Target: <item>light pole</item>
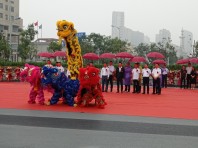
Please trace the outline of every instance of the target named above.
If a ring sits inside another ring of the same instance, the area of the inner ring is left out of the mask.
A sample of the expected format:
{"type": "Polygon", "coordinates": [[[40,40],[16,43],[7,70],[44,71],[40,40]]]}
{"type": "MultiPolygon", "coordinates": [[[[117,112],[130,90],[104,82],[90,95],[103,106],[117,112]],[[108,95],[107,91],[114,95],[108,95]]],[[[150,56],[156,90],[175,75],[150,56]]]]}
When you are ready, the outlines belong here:
{"type": "Polygon", "coordinates": [[[118,39],[120,39],[120,27],[119,27],[112,25],[110,26],[113,28],[119,29],[118,30],[118,39]]]}

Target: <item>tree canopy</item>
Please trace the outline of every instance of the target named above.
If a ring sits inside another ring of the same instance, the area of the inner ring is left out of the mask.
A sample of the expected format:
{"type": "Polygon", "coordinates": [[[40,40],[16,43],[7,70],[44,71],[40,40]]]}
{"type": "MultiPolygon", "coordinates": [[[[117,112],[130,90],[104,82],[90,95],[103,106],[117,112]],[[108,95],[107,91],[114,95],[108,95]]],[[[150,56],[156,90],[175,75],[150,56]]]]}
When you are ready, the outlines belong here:
{"type": "Polygon", "coordinates": [[[98,53],[100,54],[108,52],[115,53],[126,51],[128,45],[129,45],[128,43],[117,38],[114,38],[114,39],[109,36],[106,36],[94,33],[91,33],[90,35],[79,38],[79,42],[81,46],[82,54],[84,54],[90,52],[98,53]]]}
{"type": "Polygon", "coordinates": [[[11,54],[11,49],[9,43],[5,38],[1,32],[0,34],[0,60],[7,61],[9,60],[10,52],[11,54]]]}
{"type": "Polygon", "coordinates": [[[34,44],[33,45],[34,38],[35,40],[35,36],[38,32],[34,29],[34,24],[30,24],[27,29],[23,30],[21,30],[20,35],[20,43],[18,48],[19,54],[20,58],[21,56],[22,61],[26,61],[26,59],[30,59],[30,60],[34,58],[32,57],[35,57],[37,53],[37,50],[34,44]]]}

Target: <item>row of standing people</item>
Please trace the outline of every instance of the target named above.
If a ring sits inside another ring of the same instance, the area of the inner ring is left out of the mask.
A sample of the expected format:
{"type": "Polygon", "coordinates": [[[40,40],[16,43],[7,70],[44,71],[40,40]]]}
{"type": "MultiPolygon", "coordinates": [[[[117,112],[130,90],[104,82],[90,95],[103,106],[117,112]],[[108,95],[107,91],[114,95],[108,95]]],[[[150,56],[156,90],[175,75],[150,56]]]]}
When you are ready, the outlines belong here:
{"type": "Polygon", "coordinates": [[[184,88],[184,89],[186,88],[195,89],[196,85],[197,74],[194,66],[190,65],[192,64],[190,63],[189,62],[187,67],[184,65],[183,65],[181,70],[180,71],[181,79],[180,84],[180,88],[184,88]]]}
{"type": "MultiPolygon", "coordinates": [[[[129,62],[125,67],[123,67],[121,62],[119,63],[117,68],[115,69],[111,60],[108,67],[106,63],[104,63],[104,64],[102,69],[101,69],[102,87],[102,91],[104,92],[108,92],[108,86],[110,82],[110,90],[112,93],[113,87],[113,79],[114,75],[116,77],[117,85],[117,93],[121,92],[122,94],[123,90],[123,84],[124,82],[126,92],[130,92],[131,86],[131,81],[133,81],[133,92],[131,93],[140,93],[141,91],[141,83],[143,77],[143,93],[144,95],[147,91],[147,94],[149,94],[149,81],[150,75],[153,79],[153,94],[161,94],[161,80],[162,70],[157,63],[155,66],[153,70],[152,71],[149,69],[147,64],[145,64],[143,70],[139,65],[139,63],[135,63],[134,68],[132,69],[129,62]]],[[[168,71],[166,69],[166,78],[167,76],[168,71]]]]}

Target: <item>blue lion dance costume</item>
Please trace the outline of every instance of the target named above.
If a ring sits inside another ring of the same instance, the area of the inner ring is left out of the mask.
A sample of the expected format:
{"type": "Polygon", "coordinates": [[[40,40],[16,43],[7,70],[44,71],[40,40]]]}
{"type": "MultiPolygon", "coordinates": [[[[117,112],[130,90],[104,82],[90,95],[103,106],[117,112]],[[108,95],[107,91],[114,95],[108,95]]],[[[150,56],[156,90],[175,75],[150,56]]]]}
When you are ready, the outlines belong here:
{"type": "Polygon", "coordinates": [[[43,85],[46,86],[50,85],[54,90],[53,96],[51,98],[48,103],[48,105],[58,104],[57,103],[61,97],[62,98],[64,103],[69,105],[70,106],[74,106],[75,104],[74,99],[76,96],[79,89],[80,83],[79,85],[79,80],[72,80],[68,78],[67,77],[64,72],[59,72],[57,68],[53,68],[45,67],[44,65],[43,70],[43,76],[41,80],[43,85]]]}

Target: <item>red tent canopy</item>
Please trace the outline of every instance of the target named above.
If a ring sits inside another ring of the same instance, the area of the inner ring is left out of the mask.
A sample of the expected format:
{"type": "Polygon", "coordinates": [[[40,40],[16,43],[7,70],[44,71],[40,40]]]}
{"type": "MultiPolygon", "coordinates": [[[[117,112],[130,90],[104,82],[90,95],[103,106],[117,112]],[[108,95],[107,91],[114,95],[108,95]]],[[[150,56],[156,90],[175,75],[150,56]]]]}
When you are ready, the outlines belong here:
{"type": "Polygon", "coordinates": [[[147,54],[147,57],[152,58],[165,58],[164,55],[158,52],[151,52],[147,54]]]}
{"type": "Polygon", "coordinates": [[[109,53],[104,53],[100,55],[100,58],[104,58],[111,59],[115,58],[115,54],[109,53]]]}
{"type": "Polygon", "coordinates": [[[121,52],[116,54],[116,58],[133,58],[133,55],[127,52],[121,52]]]}
{"type": "Polygon", "coordinates": [[[147,62],[145,58],[144,57],[140,57],[139,56],[132,58],[128,61],[131,62],[138,63],[143,62],[147,62]]]}
{"type": "Polygon", "coordinates": [[[99,56],[97,54],[93,53],[87,53],[83,55],[84,60],[85,59],[94,60],[98,60],[99,58],[99,56]]]}

